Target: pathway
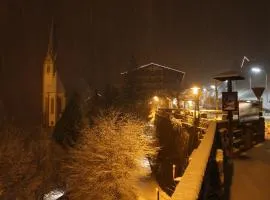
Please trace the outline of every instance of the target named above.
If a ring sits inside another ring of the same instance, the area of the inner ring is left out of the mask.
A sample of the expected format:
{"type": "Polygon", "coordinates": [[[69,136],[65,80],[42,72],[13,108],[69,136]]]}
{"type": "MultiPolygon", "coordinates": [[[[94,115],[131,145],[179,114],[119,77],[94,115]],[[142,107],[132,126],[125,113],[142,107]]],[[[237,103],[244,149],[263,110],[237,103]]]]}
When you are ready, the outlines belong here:
{"type": "Polygon", "coordinates": [[[261,144],[256,145],[255,147],[248,151],[244,153],[238,158],[234,159],[234,165],[233,180],[231,190],[231,200],[270,200],[270,140],[267,141],[261,144]]]}

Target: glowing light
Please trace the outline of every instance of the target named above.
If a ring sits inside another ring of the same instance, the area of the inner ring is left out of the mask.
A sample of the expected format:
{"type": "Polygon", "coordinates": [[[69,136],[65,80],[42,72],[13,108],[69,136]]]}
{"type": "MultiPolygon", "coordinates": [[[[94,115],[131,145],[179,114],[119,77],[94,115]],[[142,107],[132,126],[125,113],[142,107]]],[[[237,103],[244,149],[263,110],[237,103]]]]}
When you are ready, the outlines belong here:
{"type": "Polygon", "coordinates": [[[210,88],[212,89],[216,89],[216,86],[215,85],[211,85],[210,88]]]}
{"type": "Polygon", "coordinates": [[[140,160],[141,166],[144,168],[150,169],[150,164],[147,158],[144,158],[140,160]]]}
{"type": "Polygon", "coordinates": [[[148,126],[152,128],[154,127],[154,124],[152,123],[148,123],[148,126]]]}
{"type": "Polygon", "coordinates": [[[176,106],[177,106],[177,102],[178,104],[177,98],[173,98],[172,104],[176,106]]]}
{"type": "Polygon", "coordinates": [[[60,190],[54,190],[52,191],[47,194],[45,194],[43,199],[46,200],[56,200],[65,194],[64,193],[64,192],[60,190]]]}
{"type": "Polygon", "coordinates": [[[147,174],[151,174],[151,168],[149,160],[147,158],[143,158],[139,160],[141,168],[142,171],[140,172],[143,172],[147,174]]]}
{"type": "Polygon", "coordinates": [[[158,102],[159,101],[159,97],[158,96],[154,96],[153,99],[154,101],[158,102]]]}
{"type": "Polygon", "coordinates": [[[251,68],[251,71],[254,73],[260,73],[261,71],[262,70],[258,67],[255,67],[251,68]]]}
{"type": "Polygon", "coordinates": [[[191,88],[194,95],[198,95],[199,93],[200,88],[198,87],[194,87],[192,88],[191,88]]]}
{"type": "Polygon", "coordinates": [[[245,102],[249,103],[252,101],[248,100],[245,102]]]}
{"type": "Polygon", "coordinates": [[[203,92],[206,92],[208,90],[205,88],[203,88],[203,92]]]}

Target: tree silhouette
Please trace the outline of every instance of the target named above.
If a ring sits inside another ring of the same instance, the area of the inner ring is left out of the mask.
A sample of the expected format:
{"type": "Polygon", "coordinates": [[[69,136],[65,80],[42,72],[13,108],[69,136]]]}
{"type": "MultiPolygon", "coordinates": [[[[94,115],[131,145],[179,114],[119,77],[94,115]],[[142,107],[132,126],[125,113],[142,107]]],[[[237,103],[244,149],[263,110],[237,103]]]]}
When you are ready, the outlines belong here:
{"type": "Polygon", "coordinates": [[[81,129],[83,125],[83,121],[82,100],[80,96],[76,91],[72,96],[69,102],[66,107],[65,111],[60,119],[57,123],[54,131],[53,136],[58,143],[62,145],[73,146],[77,140],[79,136],[80,130],[81,129]]]}
{"type": "Polygon", "coordinates": [[[106,107],[110,107],[116,105],[118,100],[119,94],[117,88],[116,88],[113,86],[109,84],[107,84],[105,88],[104,95],[105,105],[106,107]]]}
{"type": "Polygon", "coordinates": [[[134,70],[136,69],[137,65],[137,64],[136,60],[134,56],[132,56],[128,65],[127,64],[127,69],[126,80],[124,88],[124,99],[125,99],[127,104],[131,104],[134,103],[135,97],[135,93],[134,95],[135,89],[135,84],[136,80],[134,74],[134,70]]]}

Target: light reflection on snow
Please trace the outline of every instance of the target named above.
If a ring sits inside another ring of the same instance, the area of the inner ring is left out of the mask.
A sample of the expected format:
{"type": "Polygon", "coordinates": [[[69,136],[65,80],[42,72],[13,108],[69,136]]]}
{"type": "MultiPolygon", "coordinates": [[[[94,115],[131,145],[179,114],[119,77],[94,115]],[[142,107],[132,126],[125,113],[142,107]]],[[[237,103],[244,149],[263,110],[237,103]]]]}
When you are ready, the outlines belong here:
{"type": "Polygon", "coordinates": [[[145,168],[150,168],[150,166],[149,162],[147,158],[143,158],[141,161],[141,166],[145,168]]]}
{"type": "Polygon", "coordinates": [[[58,190],[54,190],[45,195],[44,196],[43,200],[56,200],[62,196],[64,195],[64,191],[58,190]]]}

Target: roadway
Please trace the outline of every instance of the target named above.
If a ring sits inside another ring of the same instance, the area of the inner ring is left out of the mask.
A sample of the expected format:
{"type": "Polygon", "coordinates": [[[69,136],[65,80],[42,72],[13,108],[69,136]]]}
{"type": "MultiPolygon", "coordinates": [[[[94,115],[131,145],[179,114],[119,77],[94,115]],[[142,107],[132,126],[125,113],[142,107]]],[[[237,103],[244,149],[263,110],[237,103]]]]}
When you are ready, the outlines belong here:
{"type": "Polygon", "coordinates": [[[270,140],[266,140],[266,142],[257,145],[250,150],[242,154],[237,158],[234,159],[233,173],[231,191],[231,200],[269,200],[270,198],[270,140]]]}

